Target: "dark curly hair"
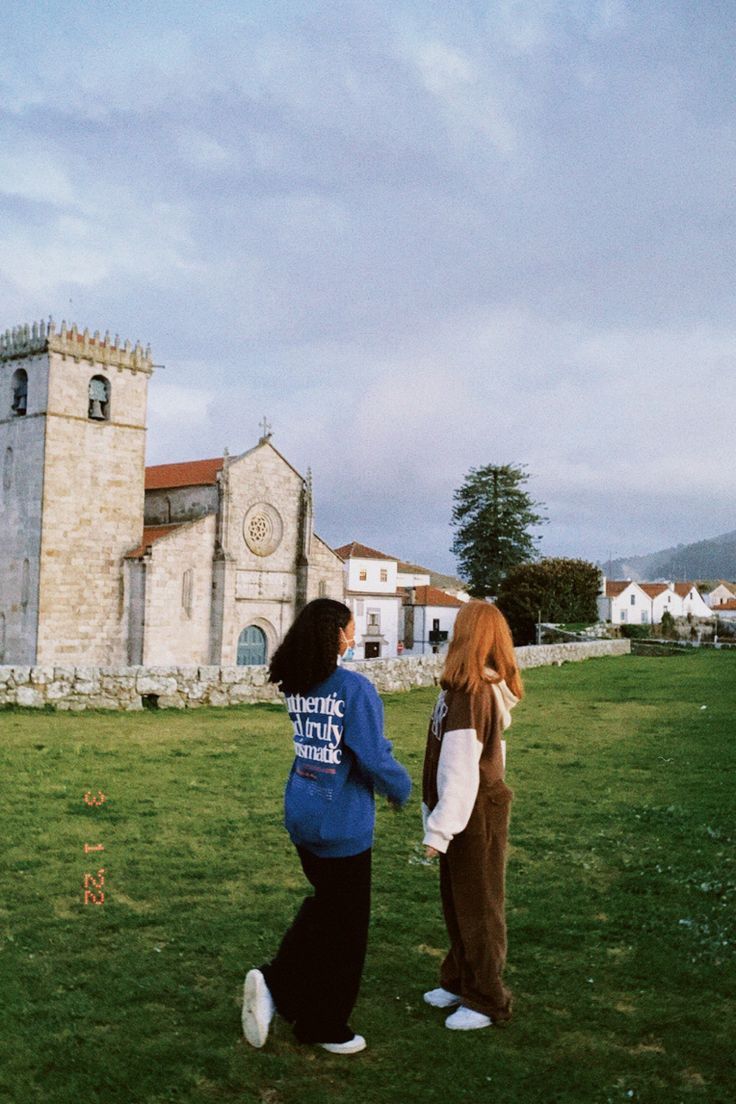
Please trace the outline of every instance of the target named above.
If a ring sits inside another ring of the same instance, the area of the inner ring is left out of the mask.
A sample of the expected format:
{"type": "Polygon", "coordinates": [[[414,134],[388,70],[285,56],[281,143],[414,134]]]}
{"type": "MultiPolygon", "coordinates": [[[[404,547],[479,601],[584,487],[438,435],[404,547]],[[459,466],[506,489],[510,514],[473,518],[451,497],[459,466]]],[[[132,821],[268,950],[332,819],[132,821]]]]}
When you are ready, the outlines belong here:
{"type": "Polygon", "coordinates": [[[350,609],[342,603],[329,598],[318,598],[305,605],[300,612],[273,656],[269,668],[269,680],[279,685],[281,690],[287,694],[304,693],[330,676],[337,666],[339,630],[346,628],[352,616],[350,609]]]}

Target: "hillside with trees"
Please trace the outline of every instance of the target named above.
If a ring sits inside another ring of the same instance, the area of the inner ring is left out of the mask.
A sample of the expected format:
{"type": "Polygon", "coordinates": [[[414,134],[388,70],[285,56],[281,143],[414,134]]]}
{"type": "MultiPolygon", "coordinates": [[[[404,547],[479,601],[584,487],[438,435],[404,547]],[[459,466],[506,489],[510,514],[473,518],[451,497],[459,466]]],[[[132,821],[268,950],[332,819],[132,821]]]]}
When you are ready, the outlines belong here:
{"type": "Polygon", "coordinates": [[[614,579],[630,578],[635,581],[652,580],[659,578],[679,581],[702,579],[736,579],[736,530],[712,538],[686,545],[682,544],[646,555],[619,558],[611,561],[602,561],[599,565],[608,577],[614,579]]]}

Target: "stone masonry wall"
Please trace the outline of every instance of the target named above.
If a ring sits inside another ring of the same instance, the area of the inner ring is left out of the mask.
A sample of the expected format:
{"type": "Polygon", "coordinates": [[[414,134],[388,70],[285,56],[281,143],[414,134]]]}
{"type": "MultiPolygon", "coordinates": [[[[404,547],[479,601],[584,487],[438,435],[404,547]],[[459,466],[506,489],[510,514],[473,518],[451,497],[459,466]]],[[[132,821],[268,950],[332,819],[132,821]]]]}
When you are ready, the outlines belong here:
{"type": "MultiPolygon", "coordinates": [[[[0,704],[41,708],[48,706],[61,710],[83,711],[88,709],[139,710],[146,704],[162,708],[192,708],[202,706],[225,706],[279,700],[279,693],[267,680],[267,667],[226,667],[210,666],[188,667],[40,667],[0,666],[0,704]]],[[[442,668],[443,656],[430,656],[362,661],[351,664],[351,668],[365,674],[381,692],[404,691],[415,687],[436,685],[442,668]]],[[[520,668],[551,665],[603,656],[629,655],[631,642],[627,639],[517,648],[520,668]]]]}

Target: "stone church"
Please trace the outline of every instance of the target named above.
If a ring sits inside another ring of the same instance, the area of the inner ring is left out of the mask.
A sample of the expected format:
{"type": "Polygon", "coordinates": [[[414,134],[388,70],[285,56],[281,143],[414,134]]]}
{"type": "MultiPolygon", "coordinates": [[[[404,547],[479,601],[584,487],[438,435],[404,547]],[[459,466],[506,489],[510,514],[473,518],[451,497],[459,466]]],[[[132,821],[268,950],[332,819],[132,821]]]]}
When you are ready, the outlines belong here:
{"type": "Polygon", "coordinates": [[[274,447],[266,425],[257,445],[238,455],[145,467],[147,388],[154,369],[150,349],[69,327],[40,323],[0,334],[0,664],[77,666],[164,665],[226,665],[266,663],[303,603],[321,595],[344,599],[344,561],[314,533],[311,476],[303,477],[274,447]]]}

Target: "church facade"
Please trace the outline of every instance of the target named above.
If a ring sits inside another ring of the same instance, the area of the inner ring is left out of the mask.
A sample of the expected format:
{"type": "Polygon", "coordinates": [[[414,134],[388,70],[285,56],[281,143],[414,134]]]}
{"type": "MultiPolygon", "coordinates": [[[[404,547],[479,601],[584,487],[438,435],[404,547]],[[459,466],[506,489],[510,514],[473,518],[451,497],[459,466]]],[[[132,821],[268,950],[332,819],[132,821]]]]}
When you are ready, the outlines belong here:
{"type": "Polygon", "coordinates": [[[254,447],[239,455],[145,467],[147,386],[154,369],[150,350],[84,331],[42,323],[0,334],[0,533],[0,665],[226,665],[266,663],[303,604],[320,594],[344,600],[344,562],[314,531],[312,485],[274,447],[266,430],[254,447]]]}

